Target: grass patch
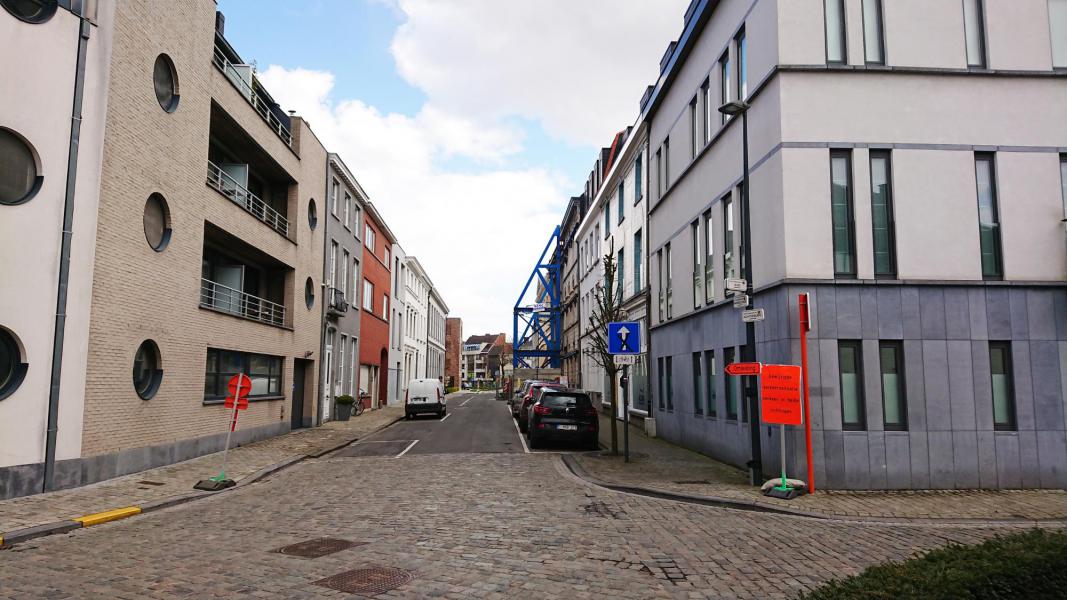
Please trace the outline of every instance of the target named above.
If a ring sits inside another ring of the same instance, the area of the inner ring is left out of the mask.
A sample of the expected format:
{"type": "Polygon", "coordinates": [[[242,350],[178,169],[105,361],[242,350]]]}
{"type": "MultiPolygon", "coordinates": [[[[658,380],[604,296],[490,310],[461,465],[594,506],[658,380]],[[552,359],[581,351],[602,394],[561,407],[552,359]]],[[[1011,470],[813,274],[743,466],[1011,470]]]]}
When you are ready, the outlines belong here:
{"type": "Polygon", "coordinates": [[[964,600],[969,599],[1060,599],[1067,598],[1067,533],[1034,529],[1024,533],[996,537],[977,545],[954,544],[926,552],[900,563],[890,563],[869,567],[859,575],[831,582],[802,596],[802,600],[883,599],[964,600]]]}

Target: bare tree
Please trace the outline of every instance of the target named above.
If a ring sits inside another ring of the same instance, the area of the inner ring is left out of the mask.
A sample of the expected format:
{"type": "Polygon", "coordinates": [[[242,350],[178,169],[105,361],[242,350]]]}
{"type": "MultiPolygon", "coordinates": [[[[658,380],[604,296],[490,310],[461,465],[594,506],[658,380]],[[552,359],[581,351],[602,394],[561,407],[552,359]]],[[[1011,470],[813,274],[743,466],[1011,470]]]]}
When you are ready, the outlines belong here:
{"type": "Polygon", "coordinates": [[[614,250],[613,239],[607,254],[601,259],[604,273],[603,286],[598,285],[594,290],[594,297],[590,319],[589,340],[590,344],[584,351],[596,364],[605,370],[609,384],[606,391],[611,408],[611,454],[618,455],[617,408],[617,400],[615,392],[615,382],[619,367],[615,365],[613,355],[608,352],[607,324],[621,320],[621,295],[616,285],[616,271],[617,267],[614,250]]]}

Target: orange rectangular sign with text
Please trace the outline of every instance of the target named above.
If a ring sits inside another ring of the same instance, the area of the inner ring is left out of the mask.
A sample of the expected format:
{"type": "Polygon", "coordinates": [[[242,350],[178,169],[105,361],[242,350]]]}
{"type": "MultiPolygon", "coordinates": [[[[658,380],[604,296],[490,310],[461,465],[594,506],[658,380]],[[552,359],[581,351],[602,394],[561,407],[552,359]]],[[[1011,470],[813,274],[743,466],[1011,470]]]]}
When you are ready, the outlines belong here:
{"type": "Polygon", "coordinates": [[[792,365],[763,365],[760,378],[761,392],[761,420],[768,424],[799,425],[803,423],[801,396],[801,367],[792,365]]]}

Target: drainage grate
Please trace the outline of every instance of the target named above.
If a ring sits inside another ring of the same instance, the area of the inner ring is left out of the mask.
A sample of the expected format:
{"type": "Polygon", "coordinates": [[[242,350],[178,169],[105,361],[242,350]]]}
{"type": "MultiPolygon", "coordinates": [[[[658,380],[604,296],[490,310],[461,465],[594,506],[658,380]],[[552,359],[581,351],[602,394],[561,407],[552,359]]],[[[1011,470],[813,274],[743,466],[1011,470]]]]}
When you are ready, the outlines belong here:
{"type": "Polygon", "coordinates": [[[339,573],[315,582],[313,584],[343,592],[371,596],[383,593],[397,588],[413,580],[414,576],[410,571],[388,567],[374,567],[357,569],[339,573]]]}
{"type": "Polygon", "coordinates": [[[333,538],[318,538],[285,546],[274,551],[282,554],[306,558],[317,558],[356,546],[366,544],[366,542],[354,542],[346,540],[333,538]]]}

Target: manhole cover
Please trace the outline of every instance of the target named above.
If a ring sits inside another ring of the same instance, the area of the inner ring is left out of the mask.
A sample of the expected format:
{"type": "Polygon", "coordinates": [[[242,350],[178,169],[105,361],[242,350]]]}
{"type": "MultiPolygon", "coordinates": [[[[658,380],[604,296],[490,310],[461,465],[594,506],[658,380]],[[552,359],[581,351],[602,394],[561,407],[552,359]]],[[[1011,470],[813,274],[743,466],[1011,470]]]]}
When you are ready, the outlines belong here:
{"type": "Polygon", "coordinates": [[[333,538],[318,538],[285,546],[274,551],[286,555],[308,558],[318,558],[333,553],[353,547],[365,544],[367,542],[354,542],[346,540],[333,538]]]}
{"type": "Polygon", "coordinates": [[[314,582],[313,584],[343,592],[372,596],[392,590],[413,580],[413,574],[405,570],[387,567],[376,567],[350,570],[314,582]]]}

